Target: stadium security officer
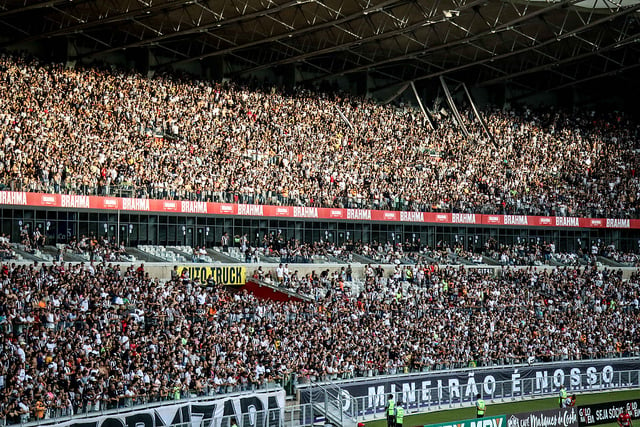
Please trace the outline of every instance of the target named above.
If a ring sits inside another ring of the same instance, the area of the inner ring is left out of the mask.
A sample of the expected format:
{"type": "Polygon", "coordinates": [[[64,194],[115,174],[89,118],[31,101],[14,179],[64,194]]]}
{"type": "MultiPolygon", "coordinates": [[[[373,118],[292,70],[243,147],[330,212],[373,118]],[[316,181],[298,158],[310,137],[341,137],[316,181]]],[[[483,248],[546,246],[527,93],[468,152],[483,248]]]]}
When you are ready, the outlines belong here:
{"type": "Polygon", "coordinates": [[[395,425],[397,427],[403,427],[404,410],[402,406],[402,402],[398,402],[397,407],[396,405],[395,425]]]}
{"type": "Polygon", "coordinates": [[[396,409],[396,405],[393,394],[389,394],[386,408],[387,420],[387,426],[390,427],[395,427],[396,409]]]}
{"type": "Polygon", "coordinates": [[[559,395],[559,404],[560,408],[566,408],[567,392],[565,388],[564,385],[561,385],[559,395]]]}
{"type": "Polygon", "coordinates": [[[477,418],[483,418],[486,410],[486,404],[484,400],[482,399],[480,394],[477,394],[476,409],[477,414],[477,418]]]}

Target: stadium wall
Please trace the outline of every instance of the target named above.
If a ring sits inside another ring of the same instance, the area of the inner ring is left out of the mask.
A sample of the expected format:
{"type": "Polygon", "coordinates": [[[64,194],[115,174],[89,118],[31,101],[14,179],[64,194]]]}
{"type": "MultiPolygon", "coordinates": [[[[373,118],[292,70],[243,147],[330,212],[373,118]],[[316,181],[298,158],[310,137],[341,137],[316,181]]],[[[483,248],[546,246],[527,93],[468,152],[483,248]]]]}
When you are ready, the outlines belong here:
{"type": "Polygon", "coordinates": [[[640,387],[640,357],[621,359],[570,361],[539,364],[424,372],[419,374],[394,375],[347,380],[299,387],[301,404],[319,402],[328,394],[334,394],[340,401],[345,417],[360,418],[369,415],[379,415],[384,412],[388,394],[394,394],[397,401],[402,401],[406,409],[413,413],[436,409],[447,409],[471,404],[479,393],[486,401],[497,402],[534,397],[558,395],[561,384],[565,386],[568,393],[603,391],[640,387]]]}
{"type": "Polygon", "coordinates": [[[618,250],[637,252],[640,247],[640,219],[577,218],[571,217],[437,213],[382,211],[362,209],[303,208],[287,206],[271,206],[86,196],[75,196],[18,192],[0,192],[0,233],[13,236],[15,242],[23,227],[40,229],[50,243],[65,243],[71,236],[98,235],[114,238],[128,246],[143,244],[206,246],[210,247],[219,245],[221,236],[226,232],[231,236],[247,234],[253,246],[259,246],[264,236],[268,234],[310,242],[321,240],[341,244],[347,241],[380,242],[417,242],[434,247],[440,242],[463,245],[467,251],[480,247],[490,238],[505,244],[538,241],[555,242],[558,251],[576,252],[580,247],[587,251],[593,242],[601,241],[615,245],[618,250]]]}

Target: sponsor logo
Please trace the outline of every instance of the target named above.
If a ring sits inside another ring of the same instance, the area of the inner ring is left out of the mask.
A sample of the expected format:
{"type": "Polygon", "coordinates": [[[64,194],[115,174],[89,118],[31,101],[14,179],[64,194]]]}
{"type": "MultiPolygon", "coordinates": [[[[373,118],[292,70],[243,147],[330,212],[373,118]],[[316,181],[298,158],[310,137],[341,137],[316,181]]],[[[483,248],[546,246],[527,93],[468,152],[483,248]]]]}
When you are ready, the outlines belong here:
{"type": "Polygon", "coordinates": [[[289,208],[285,207],[277,207],[276,210],[276,215],[281,216],[288,216],[289,214],[289,208]]]}
{"type": "Polygon", "coordinates": [[[495,224],[499,224],[500,222],[500,217],[498,216],[488,216],[487,218],[487,222],[490,223],[495,224]]]}
{"type": "Polygon", "coordinates": [[[630,220],[628,219],[606,219],[606,224],[607,228],[630,228],[630,220]]]}
{"type": "Polygon", "coordinates": [[[517,215],[505,215],[503,216],[504,220],[504,225],[529,225],[528,222],[528,218],[527,216],[517,215]]]}
{"type": "Polygon", "coordinates": [[[479,419],[468,420],[464,420],[453,423],[434,424],[425,426],[426,427],[503,427],[505,424],[505,416],[500,416],[498,417],[491,417],[479,419]]]}
{"type": "Polygon", "coordinates": [[[244,285],[246,282],[246,267],[207,267],[185,266],[180,266],[178,269],[178,274],[181,275],[185,272],[194,281],[206,284],[209,279],[213,280],[216,284],[233,285],[244,285]]]}
{"type": "Polygon", "coordinates": [[[67,208],[90,208],[89,200],[89,196],[73,195],[61,195],[61,206],[67,208]]]}
{"type": "Polygon", "coordinates": [[[632,419],[640,418],[640,400],[636,399],[631,400],[628,400],[586,405],[578,408],[578,417],[580,426],[588,426],[604,424],[615,422],[620,414],[627,410],[632,419]]]}
{"type": "Polygon", "coordinates": [[[343,211],[341,210],[335,210],[335,209],[330,211],[330,216],[333,218],[342,218],[343,216],[343,211]]]}
{"type": "Polygon", "coordinates": [[[26,205],[27,203],[26,192],[18,192],[0,191],[0,204],[17,205],[26,205]]]}
{"type": "Polygon", "coordinates": [[[318,218],[318,208],[314,207],[294,207],[293,210],[293,216],[295,217],[314,218],[318,218]]]}
{"type": "Polygon", "coordinates": [[[263,206],[261,205],[257,205],[239,204],[238,207],[238,215],[255,216],[263,216],[263,206]]]}
{"type": "Polygon", "coordinates": [[[395,220],[397,217],[396,212],[384,212],[383,217],[384,219],[391,220],[395,220]]]}
{"type": "Polygon", "coordinates": [[[552,222],[552,218],[548,217],[541,217],[539,220],[540,224],[546,225],[550,225],[552,222]]]}
{"type": "Polygon", "coordinates": [[[529,413],[515,414],[510,416],[507,422],[507,427],[577,427],[578,423],[578,416],[576,407],[571,408],[542,411],[529,413]]]}
{"type": "Polygon", "coordinates": [[[571,227],[579,227],[579,219],[575,217],[555,217],[555,220],[556,226],[571,227]]]}
{"type": "Polygon", "coordinates": [[[592,219],[590,220],[591,226],[595,226],[598,227],[603,225],[602,220],[598,219],[592,219]]]}
{"type": "Polygon", "coordinates": [[[56,197],[53,195],[43,195],[41,198],[41,204],[46,205],[55,205],[56,203],[56,197]]]}
{"type": "Polygon", "coordinates": [[[371,211],[367,209],[347,209],[347,219],[354,220],[371,220],[371,211]]]}
{"type": "Polygon", "coordinates": [[[150,211],[149,199],[127,198],[122,198],[122,210],[150,211]]]}
{"type": "Polygon", "coordinates": [[[436,221],[441,222],[447,222],[448,220],[447,214],[437,214],[436,217],[436,221]]]}
{"type": "Polygon", "coordinates": [[[409,212],[401,211],[400,214],[400,221],[422,222],[424,222],[424,213],[420,212],[409,212]]]}
{"type": "Polygon", "coordinates": [[[224,213],[232,213],[233,211],[233,205],[223,204],[221,205],[220,206],[220,211],[224,213]]]}
{"type": "Polygon", "coordinates": [[[455,223],[462,223],[475,224],[476,222],[476,215],[474,214],[462,213],[453,213],[452,216],[452,222],[455,223]]]}
{"type": "Polygon", "coordinates": [[[181,201],[181,211],[184,213],[207,214],[207,206],[206,202],[198,201],[181,201]]]}
{"type": "Polygon", "coordinates": [[[487,419],[476,421],[471,421],[470,423],[470,427],[502,427],[504,419],[505,418],[494,418],[492,419],[487,419]]]}
{"type": "Polygon", "coordinates": [[[107,208],[114,209],[118,207],[118,203],[117,199],[110,198],[107,198],[103,199],[103,204],[104,208],[107,208]]]}
{"type": "Polygon", "coordinates": [[[164,201],[163,204],[163,209],[166,211],[177,211],[178,209],[178,203],[174,201],[164,201]]]}

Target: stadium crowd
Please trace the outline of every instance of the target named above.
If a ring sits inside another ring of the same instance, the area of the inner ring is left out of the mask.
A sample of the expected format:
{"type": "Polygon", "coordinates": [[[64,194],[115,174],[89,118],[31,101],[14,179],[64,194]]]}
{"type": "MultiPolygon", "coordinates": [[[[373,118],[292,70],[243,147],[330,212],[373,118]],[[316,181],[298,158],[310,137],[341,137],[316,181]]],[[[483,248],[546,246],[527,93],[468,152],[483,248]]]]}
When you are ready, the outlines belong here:
{"type": "Polygon", "coordinates": [[[466,366],[516,363],[531,360],[561,360],[640,355],[640,276],[622,280],[620,273],[607,270],[560,268],[550,272],[504,268],[503,275],[495,277],[463,269],[439,268],[434,265],[397,266],[389,278],[380,268],[366,267],[361,288],[346,291],[344,281],[351,273],[346,270],[299,277],[294,271],[286,280],[303,281],[315,294],[313,303],[259,300],[244,291],[236,292],[214,284],[202,287],[183,274],[165,282],[150,278],[143,265],[122,271],[116,266],[95,263],[37,265],[1,265],[0,274],[0,416],[9,423],[124,406],[144,402],[251,389],[283,381],[301,382],[466,366]]]}
{"type": "Polygon", "coordinates": [[[4,54],[0,59],[0,182],[5,189],[54,192],[309,206],[369,207],[382,209],[614,217],[636,217],[640,187],[636,168],[640,161],[637,142],[638,126],[616,113],[603,117],[577,113],[490,110],[483,114],[493,138],[488,138],[477,123],[464,116],[472,136],[466,139],[450,117],[437,115],[437,129],[431,130],[414,109],[378,105],[367,100],[345,96],[331,96],[300,89],[287,96],[274,90],[252,89],[231,83],[217,84],[162,74],[151,78],[110,68],[67,68],[59,64],[43,64],[34,59],[4,54]]]}

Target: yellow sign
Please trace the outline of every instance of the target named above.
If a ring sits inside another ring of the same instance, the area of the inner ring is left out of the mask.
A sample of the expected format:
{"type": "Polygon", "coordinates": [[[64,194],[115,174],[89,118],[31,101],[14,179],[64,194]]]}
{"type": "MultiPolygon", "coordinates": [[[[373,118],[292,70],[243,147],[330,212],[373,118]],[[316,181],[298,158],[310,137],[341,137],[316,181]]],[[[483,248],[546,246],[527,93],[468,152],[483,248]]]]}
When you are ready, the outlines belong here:
{"type": "Polygon", "coordinates": [[[233,267],[179,266],[178,269],[178,275],[182,275],[185,270],[189,278],[202,284],[206,284],[209,279],[213,280],[216,284],[231,285],[244,285],[246,282],[246,267],[243,266],[233,267]]]}

